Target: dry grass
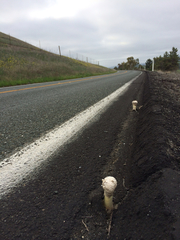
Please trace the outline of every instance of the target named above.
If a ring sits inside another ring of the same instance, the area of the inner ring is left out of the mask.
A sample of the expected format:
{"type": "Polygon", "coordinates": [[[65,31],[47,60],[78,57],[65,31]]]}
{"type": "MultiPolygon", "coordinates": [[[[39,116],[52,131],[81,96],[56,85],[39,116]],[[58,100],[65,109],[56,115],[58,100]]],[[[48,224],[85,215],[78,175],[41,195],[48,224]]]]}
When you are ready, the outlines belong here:
{"type": "Polygon", "coordinates": [[[56,54],[51,53],[38,48],[27,43],[0,32],[0,87],[20,84],[24,84],[38,82],[42,82],[58,80],[83,77],[101,74],[111,73],[115,71],[104,67],[72,59],[64,56],[60,56],[56,54]]]}

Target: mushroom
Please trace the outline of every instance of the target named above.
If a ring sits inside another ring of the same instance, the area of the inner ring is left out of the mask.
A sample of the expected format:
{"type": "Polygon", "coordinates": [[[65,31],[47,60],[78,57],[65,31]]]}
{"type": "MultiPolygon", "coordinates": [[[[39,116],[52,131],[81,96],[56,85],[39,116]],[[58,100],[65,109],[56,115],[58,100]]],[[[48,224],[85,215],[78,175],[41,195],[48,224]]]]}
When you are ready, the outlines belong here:
{"type": "Polygon", "coordinates": [[[132,107],[134,111],[138,111],[136,110],[138,102],[137,100],[133,100],[132,103],[132,107]]]}
{"type": "Polygon", "coordinates": [[[117,182],[115,178],[111,176],[109,176],[103,179],[102,180],[102,186],[104,190],[104,203],[106,208],[108,212],[111,212],[112,211],[114,207],[113,206],[113,193],[115,189],[117,186],[117,182]]]}

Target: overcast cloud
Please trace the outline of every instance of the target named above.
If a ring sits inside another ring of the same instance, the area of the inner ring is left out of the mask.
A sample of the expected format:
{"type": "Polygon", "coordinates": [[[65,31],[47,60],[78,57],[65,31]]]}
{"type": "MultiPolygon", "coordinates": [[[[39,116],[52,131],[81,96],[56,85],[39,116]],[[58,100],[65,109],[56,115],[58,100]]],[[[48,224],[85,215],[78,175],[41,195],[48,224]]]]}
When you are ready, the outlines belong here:
{"type": "Polygon", "coordinates": [[[61,46],[62,55],[75,57],[78,53],[78,58],[87,57],[99,61],[102,66],[113,67],[124,61],[129,57],[139,58],[140,63],[144,63],[148,58],[152,58],[164,54],[165,51],[169,51],[174,47],[178,48],[180,54],[180,0],[108,0],[22,0],[0,0],[0,31],[39,47],[40,46],[44,49],[58,53],[58,46],[61,46]]]}

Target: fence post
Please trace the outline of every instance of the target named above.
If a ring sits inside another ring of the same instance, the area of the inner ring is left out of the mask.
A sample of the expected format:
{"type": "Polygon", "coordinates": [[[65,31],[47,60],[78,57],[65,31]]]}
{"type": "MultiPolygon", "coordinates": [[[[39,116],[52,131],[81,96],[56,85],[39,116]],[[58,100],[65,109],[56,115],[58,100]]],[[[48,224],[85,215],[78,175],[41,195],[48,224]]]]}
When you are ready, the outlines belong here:
{"type": "Polygon", "coordinates": [[[61,55],[61,53],[60,46],[58,46],[59,52],[60,57],[61,55]]]}

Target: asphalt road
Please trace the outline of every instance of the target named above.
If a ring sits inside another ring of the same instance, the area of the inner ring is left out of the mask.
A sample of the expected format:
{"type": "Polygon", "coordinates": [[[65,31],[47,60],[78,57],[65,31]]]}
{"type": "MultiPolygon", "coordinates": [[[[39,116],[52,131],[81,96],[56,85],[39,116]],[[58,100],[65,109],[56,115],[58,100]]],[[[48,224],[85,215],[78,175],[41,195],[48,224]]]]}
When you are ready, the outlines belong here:
{"type": "MultiPolygon", "coordinates": [[[[0,239],[27,239],[82,239],[87,231],[83,223],[83,219],[90,217],[98,229],[101,228],[102,235],[95,236],[93,229],[89,232],[91,235],[90,239],[106,239],[106,223],[107,225],[106,213],[102,203],[102,193],[101,180],[106,174],[110,174],[114,171],[115,177],[120,173],[118,168],[115,172],[110,165],[112,160],[111,155],[118,137],[119,132],[128,127],[126,120],[131,112],[136,119],[137,113],[132,113],[131,101],[135,99],[141,99],[145,78],[145,74],[141,74],[130,86],[126,92],[122,95],[94,122],[80,134],[78,138],[74,139],[53,155],[40,170],[35,172],[30,181],[23,180],[20,185],[7,195],[0,200],[0,215],[1,224],[0,239]],[[97,225],[96,221],[99,217],[104,220],[97,225]]],[[[19,146],[26,142],[32,141],[45,131],[59,125],[79,112],[85,109],[111,93],[128,81],[137,76],[139,72],[132,71],[127,73],[121,72],[110,76],[87,78],[80,82],[76,81],[78,80],[60,82],[63,84],[46,87],[37,88],[21,91],[5,93],[0,94],[4,104],[1,108],[5,111],[3,121],[4,127],[1,126],[1,130],[8,136],[9,146],[11,146],[10,135],[15,140],[22,135],[25,140],[18,142],[19,146]],[[13,123],[9,126],[11,119],[13,123]],[[27,137],[25,131],[28,131],[27,137]],[[14,130],[11,135],[12,128],[14,130]]],[[[120,187],[120,181],[118,178],[118,187],[120,187]]],[[[13,148],[7,150],[12,152],[13,148]]]]}
{"type": "Polygon", "coordinates": [[[107,96],[139,74],[137,71],[121,71],[114,74],[108,75],[62,81],[57,82],[45,83],[11,87],[0,88],[0,161],[19,149],[26,144],[32,142],[48,131],[60,125],[80,112],[107,96]]]}

